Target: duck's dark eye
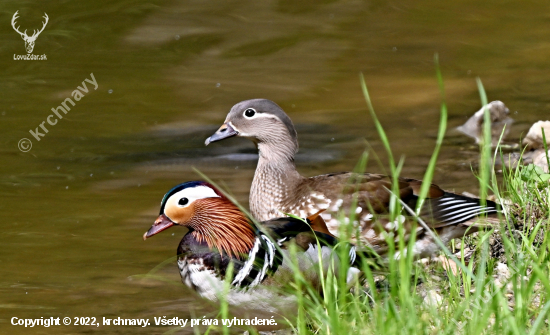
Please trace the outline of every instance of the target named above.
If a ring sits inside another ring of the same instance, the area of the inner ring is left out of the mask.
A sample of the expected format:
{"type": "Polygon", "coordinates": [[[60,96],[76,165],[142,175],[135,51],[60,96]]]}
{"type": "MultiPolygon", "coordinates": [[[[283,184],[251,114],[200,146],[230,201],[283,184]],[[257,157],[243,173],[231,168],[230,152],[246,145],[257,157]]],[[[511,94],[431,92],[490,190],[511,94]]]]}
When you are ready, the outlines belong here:
{"type": "Polygon", "coordinates": [[[181,198],[178,203],[178,205],[183,206],[187,205],[189,202],[188,198],[181,198]]]}
{"type": "Polygon", "coordinates": [[[245,110],[244,115],[249,118],[254,116],[256,112],[254,109],[250,108],[249,108],[245,110]]]}

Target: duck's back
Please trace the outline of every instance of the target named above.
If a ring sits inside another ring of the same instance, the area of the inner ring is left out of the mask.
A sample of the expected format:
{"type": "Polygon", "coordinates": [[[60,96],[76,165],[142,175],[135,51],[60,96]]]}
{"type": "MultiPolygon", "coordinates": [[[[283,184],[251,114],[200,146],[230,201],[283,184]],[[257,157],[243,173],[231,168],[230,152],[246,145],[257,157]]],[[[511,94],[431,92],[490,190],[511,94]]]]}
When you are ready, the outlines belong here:
{"type": "MultiPolygon", "coordinates": [[[[391,197],[392,181],[389,176],[378,174],[344,172],[316,176],[304,179],[279,205],[280,211],[304,217],[323,211],[321,215],[331,233],[338,235],[341,228],[341,222],[354,222],[354,232],[359,232],[358,238],[370,245],[377,251],[384,252],[387,248],[385,233],[390,233],[396,231],[399,225],[404,227],[407,239],[411,237],[414,221],[404,210],[395,220],[390,220],[389,209],[391,197]]],[[[421,218],[432,228],[447,234],[447,240],[462,236],[477,216],[484,214],[497,214],[497,205],[489,200],[485,205],[481,205],[479,199],[471,198],[444,191],[436,185],[431,184],[420,214],[421,218]]],[[[414,179],[398,178],[397,193],[402,201],[412,208],[416,208],[422,182],[414,179]]],[[[413,232],[421,239],[425,233],[420,227],[413,232]]]]}

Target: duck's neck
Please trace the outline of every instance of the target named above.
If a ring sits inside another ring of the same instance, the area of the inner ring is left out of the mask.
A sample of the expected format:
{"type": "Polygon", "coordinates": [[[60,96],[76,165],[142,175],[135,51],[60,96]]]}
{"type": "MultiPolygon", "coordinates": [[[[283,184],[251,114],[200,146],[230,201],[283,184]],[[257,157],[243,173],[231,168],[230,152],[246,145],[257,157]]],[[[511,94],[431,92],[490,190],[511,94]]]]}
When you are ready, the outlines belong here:
{"type": "Polygon", "coordinates": [[[259,155],[258,165],[255,173],[251,189],[250,198],[250,207],[252,215],[257,219],[262,221],[283,216],[282,210],[287,196],[305,178],[300,175],[296,169],[294,161],[294,156],[298,148],[297,143],[282,141],[279,143],[258,143],[259,155]]]}
{"type": "Polygon", "coordinates": [[[212,200],[202,200],[199,206],[195,206],[195,214],[194,219],[187,225],[192,231],[189,233],[198,241],[202,243],[205,241],[210,249],[217,249],[222,254],[224,253],[231,257],[239,258],[243,255],[248,254],[254,243],[256,237],[255,230],[245,215],[232,203],[226,199],[213,198],[212,200]]]}

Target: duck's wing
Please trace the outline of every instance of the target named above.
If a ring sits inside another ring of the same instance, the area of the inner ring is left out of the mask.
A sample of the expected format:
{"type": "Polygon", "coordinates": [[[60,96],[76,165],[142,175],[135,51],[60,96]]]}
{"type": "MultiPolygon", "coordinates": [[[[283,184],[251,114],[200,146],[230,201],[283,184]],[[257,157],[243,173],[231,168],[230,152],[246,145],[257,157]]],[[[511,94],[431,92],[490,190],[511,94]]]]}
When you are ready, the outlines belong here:
{"type": "MultiPolygon", "coordinates": [[[[310,200],[303,205],[305,211],[312,211],[325,210],[322,214],[331,233],[337,234],[340,227],[339,215],[350,222],[358,222],[357,227],[360,231],[360,238],[373,247],[375,251],[383,253],[387,248],[386,235],[398,230],[400,226],[404,228],[406,241],[413,235],[419,236],[425,232],[406,211],[391,221],[388,212],[391,199],[392,181],[390,177],[378,174],[371,174],[337,173],[317,176],[308,179],[301,186],[297,193],[304,199],[309,195],[310,200]]],[[[487,201],[482,205],[479,199],[464,196],[444,191],[435,184],[431,184],[419,215],[429,227],[437,231],[445,227],[479,225],[478,218],[489,216],[483,223],[493,223],[497,221],[495,217],[498,212],[498,205],[491,201],[487,201]]],[[[416,209],[422,181],[414,179],[398,178],[397,193],[402,201],[411,208],[416,209]]],[[[464,229],[454,231],[452,236],[457,237],[464,233],[464,229]]]]}
{"type": "MultiPolygon", "coordinates": [[[[279,245],[279,247],[284,247],[285,242],[294,241],[302,250],[307,250],[310,245],[316,245],[318,240],[323,245],[330,247],[334,247],[339,241],[327,230],[325,225],[326,232],[315,230],[315,225],[320,226],[325,222],[318,216],[314,218],[313,227],[310,219],[307,223],[302,220],[290,217],[286,217],[269,220],[262,223],[269,237],[279,245]]],[[[322,227],[320,230],[324,230],[322,227]]]]}
{"type": "MultiPolygon", "coordinates": [[[[337,213],[344,210],[344,216],[349,217],[353,214],[357,221],[370,221],[373,215],[382,214],[387,214],[390,205],[392,188],[392,181],[390,177],[378,174],[370,174],[338,173],[317,176],[308,179],[308,182],[301,185],[299,192],[303,199],[308,193],[311,197],[325,200],[309,206],[316,207],[317,211],[324,210],[329,213],[337,213]],[[356,208],[350,208],[355,204],[356,208]]],[[[445,191],[435,184],[431,184],[419,216],[431,227],[436,228],[448,225],[464,223],[478,216],[497,213],[498,205],[490,200],[481,205],[480,199],[464,196],[445,191]]],[[[422,184],[421,180],[402,178],[398,178],[397,193],[401,200],[410,207],[415,209],[422,184]]]]}
{"type": "Polygon", "coordinates": [[[322,218],[317,215],[308,217],[306,224],[304,221],[292,218],[281,218],[270,220],[264,223],[271,233],[270,237],[275,241],[281,249],[288,250],[290,242],[294,244],[298,247],[298,252],[308,253],[310,258],[314,259],[318,259],[318,248],[321,247],[322,262],[327,262],[326,265],[329,265],[329,259],[334,256],[333,252],[333,248],[339,245],[348,249],[350,264],[354,264],[357,257],[356,249],[354,245],[347,243],[342,243],[333,235],[328,230],[322,218]],[[322,227],[320,231],[314,229],[322,227]],[[326,233],[321,231],[326,229],[326,233]]]}

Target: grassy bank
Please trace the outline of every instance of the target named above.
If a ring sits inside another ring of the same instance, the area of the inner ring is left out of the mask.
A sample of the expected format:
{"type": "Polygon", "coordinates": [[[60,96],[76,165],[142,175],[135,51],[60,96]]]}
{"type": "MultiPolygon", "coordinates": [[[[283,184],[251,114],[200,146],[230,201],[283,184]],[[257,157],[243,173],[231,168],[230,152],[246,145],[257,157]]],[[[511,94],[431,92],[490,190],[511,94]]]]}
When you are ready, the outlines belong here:
{"type": "MultiPolygon", "coordinates": [[[[414,260],[411,251],[415,239],[397,238],[391,233],[386,237],[391,255],[406,249],[399,257],[389,257],[382,266],[370,257],[362,261],[364,280],[350,289],[346,282],[347,266],[331,267],[321,284],[323,291],[322,296],[296,270],[289,294],[295,294],[299,305],[296,319],[288,324],[295,334],[536,334],[549,334],[550,288],[549,236],[550,227],[549,176],[533,166],[499,167],[502,177],[497,179],[494,163],[502,151],[491,147],[489,112],[485,112],[484,140],[480,146],[479,169],[473,173],[479,180],[482,203],[488,197],[502,205],[501,223],[459,240],[455,240],[451,246],[441,246],[440,256],[429,260],[414,260]]],[[[433,154],[425,173],[420,194],[421,200],[425,197],[434,174],[438,154],[446,133],[447,119],[443,82],[438,71],[442,97],[439,131],[433,154]]],[[[372,117],[389,157],[389,171],[394,179],[398,178],[404,162],[393,157],[390,144],[371,104],[366,85],[361,77],[364,96],[372,117]]],[[[335,249],[344,265],[349,256],[347,240],[355,233],[352,224],[341,224],[340,236],[342,243],[335,249]]],[[[402,205],[395,196],[391,208],[390,219],[395,220],[402,212],[402,205]]],[[[205,333],[232,333],[237,330],[224,327],[210,327],[205,333]]],[[[369,156],[367,152],[357,165],[356,172],[365,172],[369,156]]],[[[230,309],[222,300],[219,318],[231,318],[230,309]]],[[[482,105],[486,105],[487,101],[481,82],[478,83],[482,105]]],[[[394,233],[404,238],[405,233],[402,227],[394,233]]],[[[250,334],[256,333],[255,329],[249,329],[250,334]]]]}
{"type": "MultiPolygon", "coordinates": [[[[308,289],[308,283],[297,273],[294,285],[300,306],[297,322],[292,325],[296,334],[539,334],[550,333],[548,317],[550,308],[549,215],[549,189],[547,175],[532,166],[502,167],[502,182],[497,182],[493,160],[501,151],[490,148],[490,122],[485,122],[485,139],[480,148],[480,167],[476,174],[480,182],[480,195],[481,199],[491,196],[503,206],[501,224],[456,242],[436,260],[415,261],[410,257],[390,258],[386,269],[376,271],[369,265],[364,266],[365,284],[350,291],[344,281],[346,269],[341,267],[337,276],[327,276],[322,297],[308,289]],[[304,297],[301,293],[304,289],[309,293],[304,297]]],[[[425,186],[432,180],[438,153],[446,128],[446,106],[442,102],[440,129],[433,156],[424,176],[425,186]]],[[[403,162],[394,162],[390,145],[370,103],[366,86],[363,81],[364,94],[375,123],[390,157],[390,169],[393,176],[397,177],[403,162]]],[[[479,81],[482,105],[487,103],[483,87],[479,81]]],[[[407,249],[414,243],[394,245],[390,248],[407,249]]],[[[400,205],[396,200],[393,212],[394,217],[400,212],[400,205]]],[[[350,225],[341,232],[341,236],[349,236],[350,225]]],[[[347,257],[345,248],[340,248],[342,259],[347,257]]],[[[358,169],[364,169],[366,159],[362,159],[358,169]]],[[[442,79],[438,73],[442,90],[442,79]]],[[[405,234],[401,229],[397,234],[405,234]]]]}

